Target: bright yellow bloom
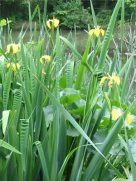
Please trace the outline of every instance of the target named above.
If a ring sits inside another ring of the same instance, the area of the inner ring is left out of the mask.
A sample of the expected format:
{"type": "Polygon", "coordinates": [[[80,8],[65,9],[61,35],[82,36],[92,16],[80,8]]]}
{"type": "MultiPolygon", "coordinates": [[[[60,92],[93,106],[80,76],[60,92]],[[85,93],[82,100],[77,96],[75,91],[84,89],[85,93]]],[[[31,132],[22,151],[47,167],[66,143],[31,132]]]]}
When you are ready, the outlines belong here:
{"type": "Polygon", "coordinates": [[[108,84],[109,88],[111,88],[113,84],[120,85],[120,83],[121,81],[119,76],[117,75],[115,74],[117,73],[113,73],[112,76],[108,75],[101,78],[100,85],[103,86],[103,84],[104,84],[106,80],[108,80],[108,84]]]}
{"type": "Polygon", "coordinates": [[[131,114],[129,112],[126,117],[126,122],[129,126],[132,122],[133,118],[131,114]]]}
{"type": "Polygon", "coordinates": [[[11,70],[15,72],[20,69],[21,65],[19,63],[15,63],[11,62],[13,63],[7,63],[6,67],[11,69],[11,70]]]}
{"type": "Polygon", "coordinates": [[[49,19],[46,23],[48,28],[51,29],[52,20],[49,19]]]}
{"type": "Polygon", "coordinates": [[[7,63],[6,67],[9,68],[10,67],[10,63],[7,63]]]}
{"type": "Polygon", "coordinates": [[[19,50],[20,52],[20,45],[18,44],[11,43],[13,44],[8,44],[7,47],[7,52],[10,53],[16,54],[19,50]]]}
{"type": "Polygon", "coordinates": [[[50,29],[54,27],[55,28],[57,28],[59,25],[59,20],[58,19],[53,17],[53,19],[49,19],[46,23],[48,28],[50,29]]]}
{"type": "Polygon", "coordinates": [[[46,62],[47,63],[49,63],[51,60],[51,56],[47,55],[45,55],[41,57],[40,60],[40,61],[42,64],[46,62]]]}
{"type": "Polygon", "coordinates": [[[98,26],[94,29],[92,29],[89,31],[89,35],[92,36],[93,36],[93,35],[97,37],[102,36],[104,36],[105,31],[98,26]]]}
{"type": "Polygon", "coordinates": [[[111,88],[113,84],[120,85],[120,81],[121,83],[120,78],[120,77],[114,73],[113,73],[111,77],[110,78],[110,82],[109,80],[108,86],[111,88]]]}
{"type": "Polygon", "coordinates": [[[116,121],[122,114],[122,113],[121,109],[117,108],[119,109],[112,109],[111,114],[112,120],[116,121]]]}
{"type": "Polygon", "coordinates": [[[110,78],[107,76],[105,76],[101,78],[100,85],[103,86],[103,84],[106,83],[104,82],[110,78]]]}
{"type": "Polygon", "coordinates": [[[118,76],[114,73],[111,78],[115,84],[120,85],[120,77],[118,76]]]}
{"type": "Polygon", "coordinates": [[[59,25],[59,20],[55,18],[53,18],[53,24],[56,29],[59,25]]]}
{"type": "Polygon", "coordinates": [[[16,68],[19,70],[21,66],[19,63],[16,63],[16,68]]]}
{"type": "Polygon", "coordinates": [[[15,63],[11,63],[11,67],[14,72],[17,70],[16,65],[15,63]]]}

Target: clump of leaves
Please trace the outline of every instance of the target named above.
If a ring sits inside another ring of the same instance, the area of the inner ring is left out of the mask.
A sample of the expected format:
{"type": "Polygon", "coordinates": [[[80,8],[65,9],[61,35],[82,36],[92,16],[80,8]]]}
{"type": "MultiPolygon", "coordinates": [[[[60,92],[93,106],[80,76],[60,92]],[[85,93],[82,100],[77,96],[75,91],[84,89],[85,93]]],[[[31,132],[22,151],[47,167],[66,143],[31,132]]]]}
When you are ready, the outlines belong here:
{"type": "Polygon", "coordinates": [[[70,2],[65,2],[65,3],[61,0],[59,0],[56,7],[54,7],[54,11],[53,15],[57,17],[62,23],[61,25],[65,27],[72,28],[76,25],[77,28],[82,28],[87,27],[88,24],[91,24],[91,15],[88,10],[84,8],[82,3],[81,0],[73,0],[70,2]]]}

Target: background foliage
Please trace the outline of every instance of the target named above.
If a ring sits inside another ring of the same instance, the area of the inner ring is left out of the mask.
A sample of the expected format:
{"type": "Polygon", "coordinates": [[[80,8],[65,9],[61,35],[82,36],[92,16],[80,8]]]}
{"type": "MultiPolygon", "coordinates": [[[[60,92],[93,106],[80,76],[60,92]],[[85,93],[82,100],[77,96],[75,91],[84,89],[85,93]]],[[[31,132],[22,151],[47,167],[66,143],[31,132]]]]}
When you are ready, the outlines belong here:
{"type": "Polygon", "coordinates": [[[54,6],[54,11],[53,15],[54,15],[60,19],[60,22],[62,22],[62,25],[69,28],[73,28],[75,24],[77,28],[82,28],[86,26],[87,24],[91,24],[92,22],[91,15],[88,10],[84,8],[82,3],[81,0],[75,0],[77,1],[73,0],[69,2],[68,0],[65,4],[63,1],[64,0],[60,0],[57,2],[57,6],[54,6]]]}
{"type": "MultiPolygon", "coordinates": [[[[91,18],[90,1],[80,0],[50,0],[49,2],[48,0],[47,10],[50,18],[53,14],[58,17],[61,21],[61,25],[64,27],[69,28],[74,28],[75,23],[78,28],[83,28],[87,27],[88,24],[93,25],[91,18]]],[[[25,0],[1,0],[0,3],[0,9],[1,9],[0,13],[0,17],[3,18],[9,18],[15,21],[21,21],[28,20],[28,3],[29,1],[31,3],[32,13],[38,4],[39,8],[40,6],[41,15],[43,15],[44,9],[44,2],[47,0],[39,0],[41,1],[33,0],[29,0],[31,1],[25,0]]],[[[112,12],[116,2],[116,0],[110,1],[112,0],[100,0],[102,1],[97,0],[93,0],[93,3],[96,14],[97,15],[98,23],[103,26],[107,24],[109,20],[109,16],[110,16],[112,12]]],[[[136,9],[136,1],[134,0],[126,0],[125,8],[126,10],[125,16],[127,20],[136,18],[135,7],[136,9]]],[[[35,15],[35,19],[38,18],[35,15]]]]}

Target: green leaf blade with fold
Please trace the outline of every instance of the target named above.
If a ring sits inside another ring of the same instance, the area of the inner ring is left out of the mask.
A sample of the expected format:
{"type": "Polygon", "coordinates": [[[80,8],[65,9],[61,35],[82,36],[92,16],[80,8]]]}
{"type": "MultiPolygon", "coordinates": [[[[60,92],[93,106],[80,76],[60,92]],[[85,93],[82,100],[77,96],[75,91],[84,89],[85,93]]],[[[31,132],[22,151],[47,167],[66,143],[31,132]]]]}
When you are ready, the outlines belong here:
{"type": "MultiPolygon", "coordinates": [[[[110,131],[105,140],[101,149],[100,149],[103,155],[106,156],[109,152],[120,131],[123,125],[123,118],[120,118],[115,124],[113,128],[110,131]]],[[[103,161],[104,161],[102,156],[97,152],[94,156],[85,172],[84,181],[88,180],[92,180],[94,176],[94,175],[100,167],[103,161]]]]}
{"type": "Polygon", "coordinates": [[[0,139],[0,147],[2,147],[12,152],[19,154],[21,154],[21,152],[20,152],[14,147],[8,143],[0,139]]]}
{"type": "Polygon", "coordinates": [[[46,181],[50,181],[49,172],[48,171],[48,167],[46,163],[46,159],[45,158],[43,149],[40,141],[36,141],[35,144],[37,148],[39,155],[42,167],[44,175],[46,181]]]}
{"type": "Polygon", "coordinates": [[[107,30],[105,34],[105,35],[102,48],[101,51],[100,57],[98,65],[98,69],[103,68],[104,66],[105,61],[107,53],[110,43],[112,36],[113,31],[117,17],[119,10],[121,6],[122,0],[118,0],[116,5],[115,7],[109,23],[107,30]]]}
{"type": "Polygon", "coordinates": [[[2,129],[4,136],[5,134],[8,123],[8,120],[10,112],[10,110],[5,110],[7,111],[3,111],[2,114],[2,129]]]}

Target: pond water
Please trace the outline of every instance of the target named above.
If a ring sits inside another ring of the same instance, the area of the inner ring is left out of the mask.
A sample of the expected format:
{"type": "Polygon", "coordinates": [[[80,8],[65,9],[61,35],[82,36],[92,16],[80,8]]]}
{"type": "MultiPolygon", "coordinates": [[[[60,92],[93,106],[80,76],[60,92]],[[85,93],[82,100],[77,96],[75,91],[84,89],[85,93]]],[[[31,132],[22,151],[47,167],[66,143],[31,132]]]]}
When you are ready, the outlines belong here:
{"type": "MultiPolygon", "coordinates": [[[[69,30],[60,30],[60,34],[68,39],[77,49],[80,53],[83,53],[85,48],[88,36],[87,32],[84,30],[71,31],[69,30]]],[[[43,34],[41,32],[37,31],[33,31],[33,33],[34,37],[29,37],[31,36],[30,35],[30,31],[28,29],[27,31],[25,30],[29,27],[28,26],[24,27],[24,33],[20,34],[21,27],[22,23],[17,30],[13,30],[11,33],[11,35],[10,37],[8,32],[7,34],[5,30],[4,36],[0,39],[2,39],[3,45],[7,46],[6,45],[7,43],[14,42],[18,42],[20,36],[23,37],[24,42],[28,42],[32,40],[34,41],[34,38],[35,37],[39,38],[39,34],[43,34]]],[[[119,28],[115,28],[114,37],[115,37],[114,41],[111,42],[110,47],[109,54],[111,55],[113,54],[113,50],[118,47],[119,48],[121,43],[120,40],[120,32],[119,28]]],[[[132,38],[136,36],[135,28],[136,30],[136,25],[126,25],[125,29],[126,33],[127,36],[125,37],[128,42],[128,44],[130,44],[131,47],[132,45],[131,43],[133,40],[134,39],[132,38]],[[129,42],[130,40],[132,41],[130,42],[129,42]]],[[[124,42],[123,49],[124,54],[126,51],[126,45],[124,42]]]]}
{"type": "MultiPolygon", "coordinates": [[[[84,30],[73,31],[65,30],[61,30],[60,33],[60,35],[66,38],[77,48],[78,52],[81,52],[79,53],[83,54],[87,42],[88,36],[87,32],[84,30]]],[[[27,31],[21,35],[20,32],[21,31],[13,31],[12,33],[11,31],[11,36],[7,35],[9,34],[5,32],[3,37],[2,38],[3,45],[6,49],[6,45],[11,42],[16,42],[16,43],[18,42],[20,38],[18,37],[23,36],[23,41],[26,42],[35,41],[33,36],[32,38],[30,35],[30,31],[27,31]]],[[[112,42],[110,46],[109,54],[112,55],[113,55],[113,49],[115,49],[115,46],[113,42],[112,42]]],[[[40,33],[39,32],[38,30],[37,32],[33,32],[35,37],[38,37],[40,33]]]]}
{"type": "MultiPolygon", "coordinates": [[[[86,32],[83,30],[73,31],[65,30],[61,30],[60,32],[61,36],[63,36],[69,40],[73,45],[77,47],[77,50],[81,53],[83,53],[84,49],[85,48],[88,36],[87,32],[86,32]]],[[[23,38],[24,42],[29,42],[30,40],[34,40],[30,35],[30,31],[27,31],[21,35],[20,32],[21,31],[14,31],[10,33],[11,36],[8,35],[8,33],[4,32],[4,36],[2,37],[2,41],[4,45],[5,45],[10,42],[18,42],[20,35],[24,37],[23,38]]],[[[36,36],[34,37],[38,37],[40,33],[38,30],[37,32],[33,32],[33,34],[36,36]]]]}
{"type": "MultiPolygon", "coordinates": [[[[63,36],[69,39],[69,40],[77,49],[81,54],[83,53],[85,48],[88,36],[87,32],[85,30],[75,31],[61,30],[60,33],[63,36]]],[[[134,31],[131,34],[128,30],[127,32],[128,33],[128,37],[126,37],[126,41],[128,45],[127,45],[128,47],[126,49],[126,45],[124,42],[123,48],[122,61],[126,61],[127,56],[126,52],[128,52],[130,54],[133,50],[135,48],[131,47],[134,45],[130,42],[133,42],[135,46],[136,44],[136,37],[134,31]]],[[[23,36],[20,33],[20,31],[13,31],[11,34],[11,36],[7,36],[9,35],[5,33],[6,34],[2,37],[1,38],[6,49],[6,47],[7,43],[14,42],[18,42],[19,38],[19,36],[23,36]]],[[[118,45],[120,48],[120,43],[119,37],[116,36],[119,34],[115,33],[114,33],[116,37],[115,38],[116,43],[112,41],[110,46],[109,53],[109,54],[112,59],[113,55],[113,49],[114,51],[116,47],[118,50],[118,45]]],[[[24,42],[31,42],[29,41],[34,40],[30,35],[30,31],[28,31],[23,34],[24,37],[23,38],[24,42]]],[[[39,31],[37,31],[32,33],[35,33],[35,37],[38,37],[39,35],[39,31]]],[[[134,69],[135,69],[136,63],[133,68],[134,69]]],[[[133,73],[133,71],[135,70],[132,70],[132,75],[133,73]]],[[[136,89],[136,85],[135,88],[133,89],[136,89]]],[[[136,46],[135,49],[136,51],[136,46]]]]}

